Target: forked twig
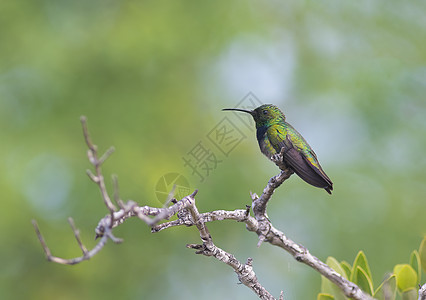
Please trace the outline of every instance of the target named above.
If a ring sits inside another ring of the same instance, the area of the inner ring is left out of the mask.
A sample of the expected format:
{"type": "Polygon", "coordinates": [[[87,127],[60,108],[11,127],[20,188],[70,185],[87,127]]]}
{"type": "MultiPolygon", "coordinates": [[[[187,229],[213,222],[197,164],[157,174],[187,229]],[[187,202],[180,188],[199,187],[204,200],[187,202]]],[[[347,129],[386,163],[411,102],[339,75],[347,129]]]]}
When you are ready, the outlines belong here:
{"type": "Polygon", "coordinates": [[[39,227],[36,221],[32,219],[32,223],[45,254],[48,261],[50,261],[61,264],[68,265],[74,265],[82,262],[83,261],[88,260],[99,252],[105,245],[108,239],[108,238],[115,239],[110,232],[101,238],[94,248],[92,250],[88,251],[81,242],[79,238],[79,234],[77,229],[75,228],[74,223],[72,226],[74,234],[79,242],[80,247],[83,253],[82,256],[70,259],[66,259],[55,256],[53,256],[44,239],[39,229],[39,227]]]}
{"type": "Polygon", "coordinates": [[[115,151],[114,147],[110,147],[98,160],[97,146],[93,144],[88,130],[87,123],[87,119],[84,115],[80,118],[81,122],[84,136],[86,144],[89,148],[87,153],[90,163],[94,166],[95,170],[95,175],[90,170],[86,171],[89,176],[95,183],[99,185],[100,191],[105,204],[111,213],[117,210],[113,204],[108,194],[102,173],[101,166],[111,154],[115,151]]]}

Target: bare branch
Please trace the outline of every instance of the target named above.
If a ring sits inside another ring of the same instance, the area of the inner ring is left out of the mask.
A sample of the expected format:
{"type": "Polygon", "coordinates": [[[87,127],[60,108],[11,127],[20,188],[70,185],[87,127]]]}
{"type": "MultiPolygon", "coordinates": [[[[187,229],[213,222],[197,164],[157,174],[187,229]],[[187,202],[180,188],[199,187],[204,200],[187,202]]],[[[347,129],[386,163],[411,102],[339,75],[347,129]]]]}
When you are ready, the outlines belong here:
{"type": "Polygon", "coordinates": [[[261,299],[276,300],[258,281],[252,266],[252,259],[248,257],[246,264],[243,264],[236,259],[233,255],[221,249],[214,244],[211,236],[195,204],[195,199],[192,197],[186,197],[190,201],[188,209],[200,234],[203,244],[188,244],[187,247],[197,250],[195,254],[202,254],[206,256],[211,256],[228,265],[233,268],[235,272],[236,272],[241,283],[253,290],[258,296],[261,299]]]}
{"type": "MultiPolygon", "coordinates": [[[[167,220],[171,217],[179,212],[183,211],[188,206],[187,200],[186,202],[187,197],[195,196],[197,192],[197,189],[192,194],[188,196],[177,202],[171,206],[166,208],[160,208],[145,206],[139,206],[133,201],[129,201],[125,204],[123,204],[123,208],[113,213],[113,220],[111,223],[111,215],[109,214],[100,220],[95,230],[97,236],[103,236],[103,235],[107,228],[114,228],[118,226],[122,223],[129,218],[136,216],[150,226],[156,227],[157,223],[163,220],[167,220]],[[154,216],[154,218],[150,218],[150,216],[154,216]]],[[[191,223],[186,225],[193,225],[191,221],[191,223]]],[[[159,231],[158,229],[153,231],[159,231]]],[[[175,226],[179,224],[173,225],[175,226]]]]}
{"type": "Polygon", "coordinates": [[[190,200],[188,199],[193,199],[198,192],[198,190],[195,190],[192,194],[184,198],[168,208],[163,208],[157,216],[151,220],[151,222],[147,224],[151,226],[157,225],[156,224],[160,221],[166,219],[168,219],[179,211],[180,211],[188,206],[187,202],[186,204],[185,202],[185,198],[188,202],[190,200]]]}
{"type": "Polygon", "coordinates": [[[193,225],[192,220],[189,224],[185,224],[185,221],[179,218],[179,219],[163,223],[156,225],[151,228],[151,232],[154,233],[156,233],[165,229],[167,229],[171,227],[180,226],[182,225],[191,226],[193,225]]]}
{"type": "MultiPolygon", "coordinates": [[[[89,161],[94,167],[95,173],[87,169],[88,177],[98,185],[103,200],[110,213],[100,220],[96,228],[96,237],[101,237],[97,244],[92,250],[88,251],[82,242],[77,228],[70,217],[69,222],[83,255],[77,258],[65,259],[53,256],[44,239],[35,220],[32,221],[38,238],[48,260],[62,264],[73,265],[89,259],[98,253],[105,245],[108,239],[118,244],[123,241],[112,234],[112,229],[118,226],[131,217],[137,217],[150,226],[152,232],[158,232],[167,228],[184,225],[189,226],[195,225],[199,231],[202,244],[188,244],[187,247],[197,250],[196,253],[214,257],[232,267],[237,274],[240,281],[251,289],[262,299],[274,299],[272,295],[259,283],[253,270],[251,257],[244,265],[231,254],[216,246],[206,226],[207,222],[226,220],[232,220],[245,223],[248,230],[256,232],[259,238],[258,246],[265,241],[282,248],[291,254],[297,261],[305,263],[336,284],[344,293],[348,297],[355,299],[373,299],[357,286],[343,277],[313,255],[304,247],[288,238],[271,224],[266,213],[267,204],[275,190],[294,173],[283,163],[283,153],[277,154],[272,158],[282,171],[277,175],[271,178],[260,197],[254,193],[251,194],[254,217],[250,216],[250,206],[232,211],[218,210],[200,214],[195,204],[195,197],[198,190],[178,201],[173,198],[174,188],[163,207],[159,208],[146,206],[139,206],[133,201],[123,202],[120,198],[117,178],[113,176],[114,192],[114,200],[121,209],[117,210],[108,194],[102,173],[101,166],[114,151],[113,147],[109,148],[99,160],[97,146],[93,144],[87,126],[87,119],[83,116],[81,120],[85,141],[89,149],[87,153],[89,161]],[[176,214],[178,219],[157,224],[164,220],[168,220],[176,214]],[[168,206],[172,201],[173,205],[168,206]]],[[[426,300],[426,284],[419,290],[419,300],[426,300]]],[[[283,291],[278,299],[284,299],[283,291]]]]}
{"type": "MultiPolygon", "coordinates": [[[[245,265],[241,263],[232,255],[214,245],[214,244],[205,223],[211,221],[229,219],[245,222],[251,226],[256,227],[257,222],[253,217],[249,216],[249,210],[236,210],[232,212],[228,212],[222,210],[209,213],[200,214],[195,204],[195,197],[197,189],[192,194],[185,197],[168,208],[137,207],[136,203],[130,201],[125,205],[125,209],[114,213],[115,222],[112,227],[113,228],[124,222],[124,220],[130,217],[137,216],[149,225],[168,218],[177,213],[186,212],[177,220],[154,226],[151,231],[157,232],[163,229],[184,224],[188,226],[197,225],[203,245],[195,244],[187,244],[188,248],[197,249],[196,253],[214,257],[232,267],[237,274],[240,281],[244,284],[249,287],[262,299],[276,299],[265,289],[261,285],[258,281],[251,264],[250,258],[245,265]],[[148,218],[152,215],[156,217],[152,219],[148,218]]],[[[101,235],[111,227],[111,217],[108,215],[99,222],[96,230],[97,234],[101,235]]]]}
{"type": "Polygon", "coordinates": [[[289,169],[281,170],[281,173],[275,176],[270,179],[260,198],[255,194],[252,195],[253,205],[253,211],[256,219],[267,218],[266,213],[266,208],[267,204],[275,190],[277,188],[287,179],[293,174],[293,171],[289,169]]]}
{"type": "Polygon", "coordinates": [[[293,172],[290,170],[286,169],[281,171],[281,173],[271,178],[260,197],[255,194],[252,194],[253,208],[254,215],[259,224],[256,232],[259,237],[258,247],[264,241],[266,241],[282,248],[291,254],[297,261],[302,262],[316,270],[321,274],[337,285],[343,292],[348,297],[361,300],[366,299],[373,299],[372,297],[361,290],[358,286],[344,278],[338,273],[309,252],[304,246],[296,243],[287,237],[273,226],[266,215],[266,207],[268,202],[276,188],[280,186],[284,181],[290,177],[293,172]]]}
{"type": "MultiPolygon", "coordinates": [[[[249,215],[249,211],[250,207],[248,205],[248,209],[238,209],[233,211],[219,210],[200,214],[200,218],[204,223],[209,222],[227,220],[234,220],[240,222],[245,222],[247,227],[251,231],[256,231],[258,227],[258,223],[256,219],[249,215]]],[[[179,219],[168,222],[162,223],[152,227],[151,231],[154,233],[171,227],[184,225],[187,226],[191,226],[195,225],[192,218],[189,214],[178,214],[179,219]]]]}

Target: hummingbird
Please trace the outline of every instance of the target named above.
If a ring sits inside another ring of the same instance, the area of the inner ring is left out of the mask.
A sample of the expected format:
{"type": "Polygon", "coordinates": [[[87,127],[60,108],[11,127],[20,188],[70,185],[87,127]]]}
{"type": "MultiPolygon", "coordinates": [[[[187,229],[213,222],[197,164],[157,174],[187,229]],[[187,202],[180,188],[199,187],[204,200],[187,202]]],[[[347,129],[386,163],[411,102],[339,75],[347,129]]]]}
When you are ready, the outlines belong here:
{"type": "Polygon", "coordinates": [[[322,168],[315,153],[300,133],[287,122],[285,116],[277,106],[270,104],[266,104],[258,107],[253,110],[249,110],[234,108],[221,109],[224,111],[238,111],[248,113],[253,117],[256,127],[256,135],[261,152],[271,160],[280,152],[283,156],[283,163],[294,172],[302,179],[306,182],[318,188],[324,188],[330,195],[333,188],[333,184],[322,168]]]}

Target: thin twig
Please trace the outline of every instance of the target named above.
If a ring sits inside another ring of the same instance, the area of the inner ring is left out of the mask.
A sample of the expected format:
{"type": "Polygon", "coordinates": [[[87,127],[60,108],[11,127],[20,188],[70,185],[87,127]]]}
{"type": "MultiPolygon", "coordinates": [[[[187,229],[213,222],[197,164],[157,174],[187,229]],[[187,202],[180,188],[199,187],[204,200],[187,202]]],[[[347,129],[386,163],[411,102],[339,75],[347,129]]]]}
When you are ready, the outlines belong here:
{"type": "Polygon", "coordinates": [[[87,123],[87,119],[85,116],[81,116],[80,119],[82,125],[83,133],[86,143],[86,144],[89,148],[91,150],[94,152],[98,151],[97,150],[96,147],[91,141],[90,135],[88,131],[87,123]]]}
{"type": "Polygon", "coordinates": [[[68,219],[68,220],[71,227],[73,231],[78,244],[79,244],[79,246],[82,251],[84,256],[86,256],[88,252],[87,249],[82,242],[80,236],[79,231],[76,227],[74,221],[70,216],[68,219]]]}
{"type": "MultiPolygon", "coordinates": [[[[37,222],[33,219],[32,222],[39,240],[45,253],[47,260],[57,263],[67,265],[72,265],[77,264],[89,259],[97,254],[105,245],[107,241],[110,237],[109,233],[103,236],[92,250],[87,252],[83,254],[83,256],[70,259],[66,259],[54,256],[52,254],[50,250],[47,246],[45,241],[39,229],[37,222]]],[[[75,230],[75,226],[73,228],[74,233],[77,238],[78,234],[75,230]]]]}
{"type": "Polygon", "coordinates": [[[115,152],[115,149],[112,145],[101,157],[98,161],[98,164],[103,164],[106,160],[108,158],[115,152]]]}
{"type": "Polygon", "coordinates": [[[112,180],[114,188],[113,198],[117,205],[122,209],[124,208],[124,204],[120,197],[119,188],[118,180],[118,176],[116,175],[112,175],[112,180]]]}
{"type": "Polygon", "coordinates": [[[107,191],[103,175],[102,176],[101,166],[106,160],[114,151],[114,147],[110,147],[101,157],[102,158],[98,159],[97,146],[93,144],[88,129],[87,124],[87,120],[85,116],[80,117],[81,122],[85,141],[88,147],[88,156],[90,163],[94,166],[95,170],[95,174],[88,170],[87,173],[92,180],[99,185],[100,191],[105,204],[110,212],[112,217],[115,210],[116,212],[116,208],[112,203],[107,191]]]}
{"type": "Polygon", "coordinates": [[[40,242],[47,258],[50,262],[51,252],[46,243],[43,236],[42,235],[39,229],[39,227],[37,221],[33,219],[32,222],[33,225],[36,232],[38,238],[40,242]]]}

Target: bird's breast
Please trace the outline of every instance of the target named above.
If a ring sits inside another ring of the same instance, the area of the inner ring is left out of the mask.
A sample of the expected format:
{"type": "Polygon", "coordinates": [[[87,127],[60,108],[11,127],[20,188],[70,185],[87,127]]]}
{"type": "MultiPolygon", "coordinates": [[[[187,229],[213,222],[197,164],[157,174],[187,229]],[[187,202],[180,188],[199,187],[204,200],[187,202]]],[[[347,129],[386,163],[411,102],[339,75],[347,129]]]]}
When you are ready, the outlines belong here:
{"type": "Polygon", "coordinates": [[[269,158],[273,155],[277,153],[276,152],[269,139],[267,133],[268,128],[267,126],[263,126],[258,128],[256,134],[259,146],[262,153],[269,158]]]}

